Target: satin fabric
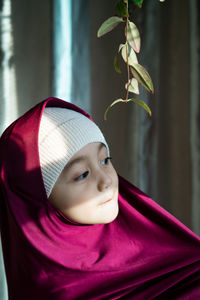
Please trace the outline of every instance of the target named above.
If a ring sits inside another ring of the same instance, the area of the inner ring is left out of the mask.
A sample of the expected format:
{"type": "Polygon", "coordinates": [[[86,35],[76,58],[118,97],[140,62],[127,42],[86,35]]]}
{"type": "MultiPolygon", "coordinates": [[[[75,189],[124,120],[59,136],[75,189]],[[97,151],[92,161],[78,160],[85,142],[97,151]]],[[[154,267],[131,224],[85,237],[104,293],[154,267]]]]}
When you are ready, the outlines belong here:
{"type": "Polygon", "coordinates": [[[51,106],[64,107],[76,110],[92,120],[88,114],[73,104],[54,98],[48,98],[38,104],[9,126],[0,139],[0,184],[0,224],[4,259],[8,286],[9,300],[46,299],[52,300],[93,299],[179,299],[184,300],[200,298],[200,238],[164,209],[119,174],[119,213],[117,218],[109,224],[84,225],[72,222],[50,204],[47,198],[40,168],[38,146],[38,133],[41,116],[45,106],[51,106]]]}

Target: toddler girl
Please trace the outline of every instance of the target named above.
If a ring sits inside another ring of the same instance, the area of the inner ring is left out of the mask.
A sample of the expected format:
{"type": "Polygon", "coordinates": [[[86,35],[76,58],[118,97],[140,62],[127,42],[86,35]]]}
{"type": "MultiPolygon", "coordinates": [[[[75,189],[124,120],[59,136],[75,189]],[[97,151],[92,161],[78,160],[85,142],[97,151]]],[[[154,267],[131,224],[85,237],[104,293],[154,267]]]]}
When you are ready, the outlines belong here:
{"type": "Polygon", "coordinates": [[[10,125],[4,132],[0,140],[0,225],[9,299],[13,300],[42,299],[54,300],[91,299],[182,299],[198,299],[200,295],[200,238],[164,209],[116,172],[111,162],[109,147],[101,131],[88,114],[75,105],[56,98],[48,98],[34,107],[10,125]]]}

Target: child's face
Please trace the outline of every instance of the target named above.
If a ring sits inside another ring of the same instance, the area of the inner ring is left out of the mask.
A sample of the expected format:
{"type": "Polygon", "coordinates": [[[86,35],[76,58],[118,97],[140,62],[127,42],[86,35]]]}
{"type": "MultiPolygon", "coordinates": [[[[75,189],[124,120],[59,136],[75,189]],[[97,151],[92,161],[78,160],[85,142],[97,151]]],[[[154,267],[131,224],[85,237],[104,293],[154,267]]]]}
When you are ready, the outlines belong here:
{"type": "Polygon", "coordinates": [[[109,156],[105,145],[99,142],[98,142],[88,144],[75,154],[66,165],[55,184],[48,200],[68,218],[73,221],[83,224],[104,224],[113,221],[117,216],[119,211],[118,202],[118,176],[110,160],[105,158],[109,156]],[[72,163],[79,158],[80,159],[72,165],[72,163]],[[81,156],[85,157],[81,159],[81,156]]]}

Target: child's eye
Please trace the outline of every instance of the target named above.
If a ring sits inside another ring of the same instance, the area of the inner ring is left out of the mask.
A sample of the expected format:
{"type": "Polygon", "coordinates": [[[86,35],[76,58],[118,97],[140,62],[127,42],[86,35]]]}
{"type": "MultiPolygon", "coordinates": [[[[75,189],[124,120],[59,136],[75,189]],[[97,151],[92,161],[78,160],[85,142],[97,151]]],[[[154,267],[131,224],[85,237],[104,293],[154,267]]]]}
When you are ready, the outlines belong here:
{"type": "MultiPolygon", "coordinates": [[[[82,179],[86,178],[89,172],[90,171],[87,171],[81,174],[81,175],[76,178],[75,177],[75,181],[84,180],[82,179]]],[[[104,159],[104,161],[103,159],[101,163],[104,165],[107,165],[110,159],[111,161],[112,157],[108,157],[104,159]]]]}
{"type": "Polygon", "coordinates": [[[111,161],[112,157],[108,157],[106,158],[101,162],[105,162],[103,164],[107,165],[110,159],[111,161]]]}
{"type": "Polygon", "coordinates": [[[74,179],[77,181],[84,179],[86,176],[87,178],[87,176],[89,172],[87,171],[85,172],[76,178],[74,179]]]}

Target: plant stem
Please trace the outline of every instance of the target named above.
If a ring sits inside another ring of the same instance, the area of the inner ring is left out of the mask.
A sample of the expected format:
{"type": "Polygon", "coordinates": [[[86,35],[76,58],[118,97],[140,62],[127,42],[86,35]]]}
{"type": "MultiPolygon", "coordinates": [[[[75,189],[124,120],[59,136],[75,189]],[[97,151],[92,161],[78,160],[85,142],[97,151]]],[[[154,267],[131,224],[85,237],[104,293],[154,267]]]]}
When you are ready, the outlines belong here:
{"type": "MultiPolygon", "coordinates": [[[[130,81],[129,83],[130,79],[130,72],[128,60],[128,44],[127,40],[128,28],[128,17],[126,17],[126,50],[127,66],[127,78],[128,76],[127,88],[125,102],[128,102],[129,89],[130,81]]],[[[128,0],[127,2],[127,12],[128,10],[128,0]]]]}
{"type": "Polygon", "coordinates": [[[127,85],[126,98],[125,100],[127,103],[128,99],[129,92],[130,78],[130,71],[128,61],[128,44],[126,44],[126,49],[127,63],[127,76],[128,78],[127,85]]]}

